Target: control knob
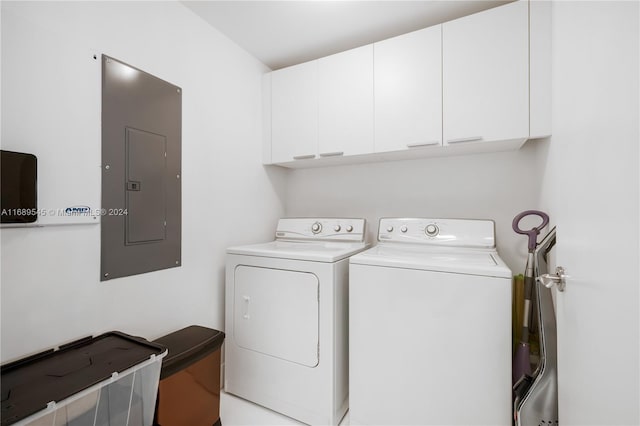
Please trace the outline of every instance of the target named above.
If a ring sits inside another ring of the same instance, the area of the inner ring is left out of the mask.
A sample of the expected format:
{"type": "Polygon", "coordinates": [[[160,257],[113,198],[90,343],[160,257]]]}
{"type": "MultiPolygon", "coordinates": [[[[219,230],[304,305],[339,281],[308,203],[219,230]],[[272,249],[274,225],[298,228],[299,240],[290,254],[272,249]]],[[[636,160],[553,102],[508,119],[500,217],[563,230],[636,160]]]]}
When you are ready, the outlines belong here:
{"type": "Polygon", "coordinates": [[[349,225],[346,227],[346,231],[348,232],[352,232],[353,230],[353,226],[349,225]]]}
{"type": "Polygon", "coordinates": [[[402,226],[401,228],[401,232],[404,233],[406,233],[408,230],[407,226],[402,226]]]}
{"type": "Polygon", "coordinates": [[[321,232],[322,228],[322,226],[319,222],[315,222],[311,227],[313,234],[317,234],[321,232]]]}
{"type": "Polygon", "coordinates": [[[341,226],[339,225],[335,225],[334,230],[335,232],[339,232],[341,230],[341,226]]]}
{"type": "Polygon", "coordinates": [[[425,231],[425,232],[427,236],[433,237],[437,236],[439,232],[439,228],[434,224],[430,224],[426,226],[425,231]]]}
{"type": "Polygon", "coordinates": [[[388,226],[387,228],[387,232],[392,232],[394,228],[392,227],[394,226],[388,226]]]}

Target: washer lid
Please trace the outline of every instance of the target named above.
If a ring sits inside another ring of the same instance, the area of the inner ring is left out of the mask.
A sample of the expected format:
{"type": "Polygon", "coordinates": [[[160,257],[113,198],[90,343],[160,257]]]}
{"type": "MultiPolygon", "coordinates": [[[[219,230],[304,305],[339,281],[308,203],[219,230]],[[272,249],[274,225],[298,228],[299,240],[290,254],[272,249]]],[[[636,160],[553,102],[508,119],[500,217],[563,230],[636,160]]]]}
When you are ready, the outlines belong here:
{"type": "Polygon", "coordinates": [[[297,260],[324,262],[335,262],[344,259],[368,248],[368,244],[361,242],[353,243],[343,242],[309,241],[274,241],[267,243],[227,248],[227,254],[233,254],[266,257],[297,260]]]}
{"type": "Polygon", "coordinates": [[[407,244],[381,244],[350,258],[350,264],[355,264],[410,269],[463,274],[511,278],[512,274],[510,270],[494,250],[452,249],[427,247],[407,244]]]}

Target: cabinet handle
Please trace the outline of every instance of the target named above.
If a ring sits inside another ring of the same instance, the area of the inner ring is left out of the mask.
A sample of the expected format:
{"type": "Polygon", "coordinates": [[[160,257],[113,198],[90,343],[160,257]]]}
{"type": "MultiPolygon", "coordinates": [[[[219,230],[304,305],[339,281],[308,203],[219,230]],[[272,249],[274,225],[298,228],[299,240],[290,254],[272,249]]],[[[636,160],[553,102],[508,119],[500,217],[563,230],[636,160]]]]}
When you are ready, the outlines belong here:
{"type": "Polygon", "coordinates": [[[326,153],[319,153],[320,157],[326,157],[337,156],[341,156],[345,153],[343,152],[330,152],[326,153]]]}
{"type": "Polygon", "coordinates": [[[447,140],[448,145],[449,144],[454,144],[470,142],[476,141],[480,141],[484,138],[481,136],[476,136],[472,137],[468,137],[464,138],[452,139],[447,140]]]}
{"type": "Polygon", "coordinates": [[[409,148],[413,148],[431,146],[440,145],[440,141],[427,141],[429,142],[421,143],[407,144],[406,146],[409,148]]]}
{"type": "Polygon", "coordinates": [[[296,160],[310,159],[315,158],[315,154],[310,154],[306,155],[302,155],[294,156],[293,159],[296,160]]]}

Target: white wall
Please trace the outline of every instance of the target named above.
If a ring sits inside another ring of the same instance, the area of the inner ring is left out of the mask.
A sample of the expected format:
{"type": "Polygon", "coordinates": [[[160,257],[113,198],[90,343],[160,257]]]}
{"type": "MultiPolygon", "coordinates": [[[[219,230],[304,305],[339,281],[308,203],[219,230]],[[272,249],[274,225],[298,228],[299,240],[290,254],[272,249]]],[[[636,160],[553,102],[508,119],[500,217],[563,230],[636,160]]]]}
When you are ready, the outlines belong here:
{"type": "Polygon", "coordinates": [[[536,208],[539,202],[541,187],[538,174],[544,166],[546,147],[541,141],[529,141],[520,150],[487,154],[423,159],[312,169],[299,169],[291,171],[287,183],[286,212],[288,216],[328,216],[365,217],[368,225],[367,239],[375,243],[379,217],[430,217],[492,219],[496,224],[497,246],[501,256],[515,273],[523,273],[526,260],[526,238],[513,232],[511,226],[513,217],[521,211],[536,208]]]}
{"type": "MultiPolygon", "coordinates": [[[[6,2],[2,3],[2,149],[45,151],[44,143],[60,146],[60,158],[70,156],[79,164],[93,164],[98,171],[100,163],[99,97],[100,67],[81,67],[76,56],[92,52],[108,54],[183,88],[182,189],[182,267],[100,283],[99,278],[100,232],[99,225],[54,226],[25,229],[2,229],[1,234],[1,362],[86,335],[115,329],[152,338],[194,323],[223,330],[224,249],[230,245],[270,240],[277,220],[284,212],[283,200],[285,171],[261,166],[261,75],[268,69],[177,2],[6,2]],[[88,95],[77,86],[77,81],[95,81],[86,90],[99,96],[88,95]]],[[[66,171],[49,158],[39,165],[54,171],[47,177],[63,181],[66,171]]],[[[93,195],[100,193],[99,180],[89,186],[93,195]]],[[[49,187],[65,191],[48,181],[49,187]]]]}

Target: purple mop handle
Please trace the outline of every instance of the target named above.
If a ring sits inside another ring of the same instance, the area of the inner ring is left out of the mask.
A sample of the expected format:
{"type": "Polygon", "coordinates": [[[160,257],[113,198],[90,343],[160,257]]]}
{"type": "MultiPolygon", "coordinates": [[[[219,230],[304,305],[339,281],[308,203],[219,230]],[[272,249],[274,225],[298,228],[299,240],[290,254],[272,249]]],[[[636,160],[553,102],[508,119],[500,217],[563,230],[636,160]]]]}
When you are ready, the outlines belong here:
{"type": "Polygon", "coordinates": [[[549,223],[549,216],[545,213],[541,211],[533,210],[528,210],[520,213],[513,219],[512,226],[513,229],[516,233],[526,235],[528,236],[528,247],[529,253],[536,249],[537,243],[537,237],[542,229],[549,223]],[[530,230],[523,230],[519,228],[519,223],[523,218],[532,215],[539,216],[542,220],[542,222],[539,226],[535,227],[530,230]]]}

